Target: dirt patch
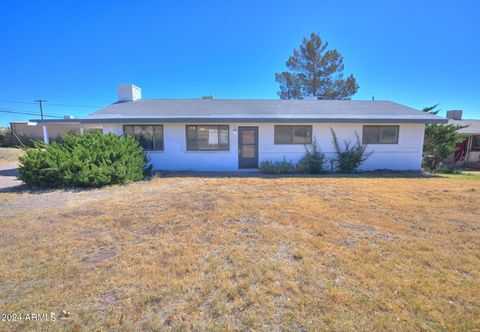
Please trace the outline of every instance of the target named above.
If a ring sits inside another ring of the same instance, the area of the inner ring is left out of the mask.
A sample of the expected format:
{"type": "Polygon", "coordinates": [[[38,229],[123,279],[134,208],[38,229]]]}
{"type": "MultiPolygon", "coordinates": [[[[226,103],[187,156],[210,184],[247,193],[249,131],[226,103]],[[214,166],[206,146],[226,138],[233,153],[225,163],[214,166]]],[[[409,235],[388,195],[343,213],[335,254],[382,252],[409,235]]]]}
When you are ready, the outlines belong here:
{"type": "Polygon", "coordinates": [[[338,228],[349,235],[338,240],[338,243],[343,246],[350,247],[355,245],[359,242],[364,240],[371,241],[398,241],[399,237],[389,232],[381,231],[373,227],[360,224],[356,224],[344,222],[337,223],[338,228]]]}
{"type": "Polygon", "coordinates": [[[42,190],[23,186],[12,188],[8,192],[4,193],[0,202],[0,217],[10,217],[19,213],[26,212],[31,212],[49,209],[55,209],[55,207],[65,207],[71,205],[77,209],[63,213],[63,217],[86,215],[98,215],[100,211],[92,211],[89,207],[90,204],[117,194],[122,191],[123,187],[119,186],[101,189],[68,190],[56,189],[48,189],[42,190]]]}
{"type": "Polygon", "coordinates": [[[95,267],[107,261],[109,261],[113,258],[117,256],[119,252],[116,248],[112,247],[104,247],[99,249],[88,253],[83,257],[81,258],[81,262],[89,267],[95,267]]]}
{"type": "Polygon", "coordinates": [[[16,165],[17,164],[3,164],[5,165],[0,165],[0,192],[3,191],[8,191],[18,187],[22,185],[24,183],[18,179],[18,174],[19,176],[18,169],[16,165]]]}

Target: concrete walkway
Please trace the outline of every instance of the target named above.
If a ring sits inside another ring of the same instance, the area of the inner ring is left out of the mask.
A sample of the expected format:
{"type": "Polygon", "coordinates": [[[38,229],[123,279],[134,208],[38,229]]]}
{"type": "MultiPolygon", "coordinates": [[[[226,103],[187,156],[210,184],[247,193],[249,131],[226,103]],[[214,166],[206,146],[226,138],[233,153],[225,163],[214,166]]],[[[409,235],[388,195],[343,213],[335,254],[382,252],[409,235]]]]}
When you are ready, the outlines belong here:
{"type": "Polygon", "coordinates": [[[18,174],[18,167],[16,163],[11,163],[13,164],[4,164],[0,165],[0,190],[9,189],[23,184],[24,183],[17,178],[18,174]]]}

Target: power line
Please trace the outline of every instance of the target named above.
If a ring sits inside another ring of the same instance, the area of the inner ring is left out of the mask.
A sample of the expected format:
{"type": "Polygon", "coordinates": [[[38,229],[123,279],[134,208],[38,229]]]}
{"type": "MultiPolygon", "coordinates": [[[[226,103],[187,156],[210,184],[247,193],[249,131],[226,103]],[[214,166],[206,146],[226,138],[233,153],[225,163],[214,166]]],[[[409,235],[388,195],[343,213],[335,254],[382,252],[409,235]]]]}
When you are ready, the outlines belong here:
{"type": "Polygon", "coordinates": [[[50,103],[49,105],[55,106],[70,107],[88,108],[101,108],[105,106],[100,106],[82,105],[78,105],[66,104],[62,104],[50,103]]]}
{"type": "MultiPolygon", "coordinates": [[[[102,106],[83,105],[69,104],[65,104],[49,103],[50,106],[72,107],[87,108],[102,108],[102,106]]],[[[0,102],[7,103],[29,104],[38,104],[35,102],[22,101],[8,100],[0,100],[0,102]]]]}
{"type": "MultiPolygon", "coordinates": [[[[18,114],[31,115],[38,116],[38,113],[22,112],[16,111],[12,111],[1,109],[0,108],[0,112],[5,113],[18,114]]],[[[64,119],[62,118],[64,117],[52,115],[47,114],[44,114],[45,117],[60,118],[64,119]]]]}
{"type": "Polygon", "coordinates": [[[27,104],[36,104],[38,103],[32,102],[21,101],[5,100],[0,100],[0,102],[9,103],[27,104]]]}
{"type": "Polygon", "coordinates": [[[42,104],[43,102],[47,102],[47,100],[37,99],[39,100],[34,100],[34,102],[38,102],[39,104],[41,117],[42,121],[44,119],[43,110],[42,104]]]}
{"type": "MultiPolygon", "coordinates": [[[[3,113],[20,114],[27,115],[31,115],[38,116],[38,113],[23,112],[15,111],[11,111],[3,109],[0,109],[0,112],[3,113]]],[[[64,119],[62,118],[64,117],[51,115],[46,114],[44,114],[45,117],[58,118],[64,119]]]]}
{"type": "MultiPolygon", "coordinates": [[[[27,112],[37,112],[35,111],[28,110],[22,109],[13,108],[7,107],[2,107],[0,106],[1,109],[10,111],[27,112]]],[[[53,111],[49,110],[48,113],[50,114],[54,114],[60,116],[66,115],[60,111],[53,111]]],[[[38,112],[34,114],[38,115],[38,112]]]]}

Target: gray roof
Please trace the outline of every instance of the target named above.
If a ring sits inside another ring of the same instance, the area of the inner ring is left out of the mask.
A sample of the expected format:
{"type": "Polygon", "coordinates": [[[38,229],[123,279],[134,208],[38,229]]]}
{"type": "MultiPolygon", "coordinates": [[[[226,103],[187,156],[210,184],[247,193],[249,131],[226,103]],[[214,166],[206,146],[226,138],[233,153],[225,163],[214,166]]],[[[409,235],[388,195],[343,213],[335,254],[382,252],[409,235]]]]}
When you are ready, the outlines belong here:
{"type": "Polygon", "coordinates": [[[235,122],[388,122],[429,123],[446,123],[446,119],[389,101],[331,100],[278,100],[218,99],[207,100],[199,99],[142,99],[131,102],[118,102],[97,111],[87,116],[82,122],[173,122],[195,121],[200,122],[226,121],[235,122]]]}
{"type": "Polygon", "coordinates": [[[468,127],[460,129],[458,132],[462,134],[480,134],[480,120],[466,120],[468,119],[462,120],[457,120],[449,119],[447,124],[452,124],[464,126],[468,126],[468,127]]]}
{"type": "Polygon", "coordinates": [[[191,120],[232,120],[243,121],[247,120],[254,121],[298,121],[302,120],[326,122],[337,121],[353,122],[371,120],[375,122],[403,121],[420,122],[445,122],[445,120],[437,116],[419,111],[390,101],[325,100],[251,100],[215,99],[211,100],[195,99],[142,99],[136,101],[115,103],[87,116],[87,119],[134,119],[191,120]]]}

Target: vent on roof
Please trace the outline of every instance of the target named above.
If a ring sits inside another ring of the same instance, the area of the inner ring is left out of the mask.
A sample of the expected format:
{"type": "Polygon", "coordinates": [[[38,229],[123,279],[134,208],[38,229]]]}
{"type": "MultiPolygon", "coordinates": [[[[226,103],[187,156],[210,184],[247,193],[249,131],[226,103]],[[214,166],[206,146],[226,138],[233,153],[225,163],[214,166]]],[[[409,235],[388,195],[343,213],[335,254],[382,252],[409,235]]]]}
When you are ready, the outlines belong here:
{"type": "Polygon", "coordinates": [[[133,101],[141,99],[141,88],[138,87],[133,84],[119,84],[118,89],[118,101],[122,102],[133,101]]]}
{"type": "Polygon", "coordinates": [[[462,119],[462,115],[463,111],[461,110],[450,110],[446,112],[446,118],[449,119],[456,120],[460,120],[462,119]]]}

